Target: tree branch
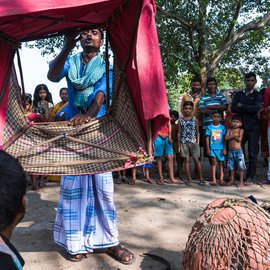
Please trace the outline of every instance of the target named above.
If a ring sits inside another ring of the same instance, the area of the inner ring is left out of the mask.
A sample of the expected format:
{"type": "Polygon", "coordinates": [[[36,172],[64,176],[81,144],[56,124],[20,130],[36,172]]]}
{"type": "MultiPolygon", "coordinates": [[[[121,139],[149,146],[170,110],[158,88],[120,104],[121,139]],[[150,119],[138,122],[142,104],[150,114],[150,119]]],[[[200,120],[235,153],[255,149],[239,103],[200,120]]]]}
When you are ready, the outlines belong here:
{"type": "Polygon", "coordinates": [[[198,27],[198,42],[199,40],[198,53],[199,57],[198,61],[201,67],[206,65],[206,48],[207,38],[206,19],[206,8],[207,10],[206,2],[203,0],[199,0],[199,23],[197,27],[198,27]]]}
{"type": "Polygon", "coordinates": [[[243,4],[243,0],[239,0],[235,10],[234,15],[232,19],[231,24],[229,26],[225,40],[228,40],[231,36],[233,33],[234,28],[240,13],[241,8],[243,4]]]}
{"type": "Polygon", "coordinates": [[[189,42],[191,47],[193,51],[195,60],[198,58],[198,51],[196,49],[194,39],[194,34],[193,29],[190,29],[189,32],[189,42]]]}
{"type": "Polygon", "coordinates": [[[241,27],[233,33],[231,34],[229,39],[226,39],[219,49],[214,52],[211,63],[211,69],[215,69],[219,63],[226,52],[234,45],[244,39],[248,32],[260,29],[266,26],[270,21],[270,11],[265,14],[265,15],[246,24],[241,27]]]}
{"type": "Polygon", "coordinates": [[[183,16],[179,16],[174,14],[172,14],[163,10],[160,6],[157,6],[157,11],[160,12],[161,15],[167,18],[175,20],[179,22],[183,28],[185,30],[189,32],[189,30],[192,28],[193,24],[194,23],[187,21],[189,20],[184,19],[183,16]]]}

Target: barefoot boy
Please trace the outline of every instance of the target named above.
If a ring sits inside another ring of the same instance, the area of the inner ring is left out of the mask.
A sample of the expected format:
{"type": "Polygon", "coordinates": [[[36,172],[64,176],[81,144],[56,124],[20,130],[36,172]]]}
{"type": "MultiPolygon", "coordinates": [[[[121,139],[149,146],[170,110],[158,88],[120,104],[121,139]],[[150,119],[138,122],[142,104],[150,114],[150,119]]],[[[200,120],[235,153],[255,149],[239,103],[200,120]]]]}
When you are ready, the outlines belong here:
{"type": "Polygon", "coordinates": [[[242,120],[240,116],[236,115],[233,115],[230,127],[227,131],[225,138],[226,141],[228,141],[228,149],[229,147],[228,156],[228,167],[230,171],[230,181],[226,185],[230,185],[234,183],[235,169],[236,168],[239,170],[240,180],[237,186],[239,187],[243,187],[244,185],[244,172],[246,169],[245,163],[244,156],[241,146],[241,142],[243,137],[244,131],[240,128],[242,125],[242,120]]]}
{"type": "Polygon", "coordinates": [[[192,115],[194,108],[194,103],[191,101],[185,101],[183,105],[183,117],[180,117],[179,122],[178,136],[179,148],[178,150],[184,160],[185,164],[185,169],[188,180],[186,183],[187,185],[191,185],[191,178],[189,164],[190,164],[189,157],[191,156],[195,163],[199,176],[200,184],[204,184],[202,176],[202,171],[201,164],[199,159],[200,155],[199,137],[199,128],[197,119],[192,115]]]}
{"type": "Polygon", "coordinates": [[[168,124],[160,129],[158,133],[158,135],[154,142],[155,154],[156,159],[157,163],[159,178],[157,182],[157,184],[162,185],[165,183],[164,182],[162,170],[162,157],[167,154],[168,160],[168,164],[169,178],[168,183],[171,184],[180,184],[184,182],[180,180],[176,180],[174,177],[174,167],[173,152],[171,134],[171,124],[169,121],[168,124]]]}
{"type": "Polygon", "coordinates": [[[211,125],[207,126],[205,136],[206,134],[206,145],[207,153],[210,157],[211,165],[212,181],[210,184],[215,186],[217,185],[216,174],[217,163],[219,163],[220,171],[220,185],[224,186],[225,185],[224,180],[224,167],[223,163],[225,160],[226,150],[226,146],[224,138],[226,134],[226,129],[224,125],[220,124],[221,118],[221,114],[217,111],[212,114],[212,119],[213,123],[211,125]]]}

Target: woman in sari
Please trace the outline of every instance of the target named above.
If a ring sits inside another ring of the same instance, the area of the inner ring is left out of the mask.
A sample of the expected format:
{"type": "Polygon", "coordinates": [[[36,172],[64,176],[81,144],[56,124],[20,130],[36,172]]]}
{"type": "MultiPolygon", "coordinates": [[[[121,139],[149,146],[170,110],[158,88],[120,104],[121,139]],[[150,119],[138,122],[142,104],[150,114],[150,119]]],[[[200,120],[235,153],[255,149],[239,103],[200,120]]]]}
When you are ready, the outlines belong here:
{"type": "Polygon", "coordinates": [[[67,89],[68,88],[64,87],[60,89],[60,93],[61,102],[57,103],[54,107],[52,111],[51,115],[49,119],[49,121],[53,122],[54,121],[64,121],[65,119],[65,109],[67,108],[68,102],[68,94],[67,89]]]}

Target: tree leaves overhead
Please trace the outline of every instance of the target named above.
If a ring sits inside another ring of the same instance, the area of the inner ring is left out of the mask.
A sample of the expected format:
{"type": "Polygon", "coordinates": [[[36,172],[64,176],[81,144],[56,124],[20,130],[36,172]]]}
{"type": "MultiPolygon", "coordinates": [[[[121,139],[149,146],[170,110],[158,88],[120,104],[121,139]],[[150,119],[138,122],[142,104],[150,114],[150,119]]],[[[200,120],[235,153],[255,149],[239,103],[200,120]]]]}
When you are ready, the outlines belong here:
{"type": "MultiPolygon", "coordinates": [[[[159,38],[166,83],[170,101],[181,92],[188,91],[188,81],[194,75],[200,75],[204,83],[207,76],[215,75],[219,79],[220,85],[230,88],[239,87],[243,74],[248,71],[253,70],[259,74],[265,84],[269,76],[270,32],[270,0],[228,0],[224,1],[216,0],[156,0],[157,6],[157,13],[156,20],[159,38]]],[[[43,54],[56,54],[62,47],[63,37],[45,40],[41,40],[27,46],[34,46],[40,48],[43,54]]]]}
{"type": "Polygon", "coordinates": [[[64,37],[62,36],[59,36],[51,38],[37,40],[34,42],[27,42],[26,45],[27,47],[32,48],[36,47],[37,48],[41,50],[41,54],[42,56],[51,54],[55,56],[59,53],[61,49],[64,45],[64,37]]]}
{"type": "Polygon", "coordinates": [[[179,83],[177,79],[180,73],[188,73],[200,75],[204,81],[208,75],[212,75],[217,71],[218,67],[229,69],[237,70],[240,75],[242,71],[253,69],[262,74],[265,64],[270,62],[268,57],[262,54],[263,50],[269,48],[270,42],[269,28],[270,14],[270,1],[266,0],[231,0],[223,1],[217,0],[177,1],[157,0],[158,9],[157,16],[157,24],[166,80],[175,86],[179,83]]]}

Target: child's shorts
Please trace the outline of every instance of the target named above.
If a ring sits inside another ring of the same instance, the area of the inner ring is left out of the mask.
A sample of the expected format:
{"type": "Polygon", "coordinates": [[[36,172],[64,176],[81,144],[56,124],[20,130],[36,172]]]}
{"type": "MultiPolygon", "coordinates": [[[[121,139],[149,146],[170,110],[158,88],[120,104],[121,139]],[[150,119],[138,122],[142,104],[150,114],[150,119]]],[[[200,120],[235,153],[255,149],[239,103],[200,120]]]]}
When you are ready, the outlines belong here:
{"type": "Polygon", "coordinates": [[[246,170],[246,168],[244,156],[242,149],[237,149],[239,150],[229,150],[228,153],[228,162],[227,167],[228,165],[229,170],[234,170],[236,168],[242,171],[245,170],[246,170]]]}
{"type": "Polygon", "coordinates": [[[173,153],[173,149],[172,144],[169,143],[168,137],[165,139],[164,139],[159,136],[155,139],[154,143],[155,153],[156,158],[157,157],[160,157],[164,155],[174,154],[173,153]]]}
{"type": "Polygon", "coordinates": [[[211,149],[210,153],[210,157],[216,158],[219,162],[223,162],[225,161],[225,157],[222,153],[223,149],[211,149]]]}
{"type": "Polygon", "coordinates": [[[181,157],[183,158],[187,158],[189,156],[196,158],[199,158],[200,156],[200,148],[198,144],[196,143],[184,143],[186,144],[181,144],[181,157]]]}
{"type": "Polygon", "coordinates": [[[152,163],[147,163],[145,164],[137,167],[142,168],[148,168],[148,169],[152,168],[152,163]]]}

